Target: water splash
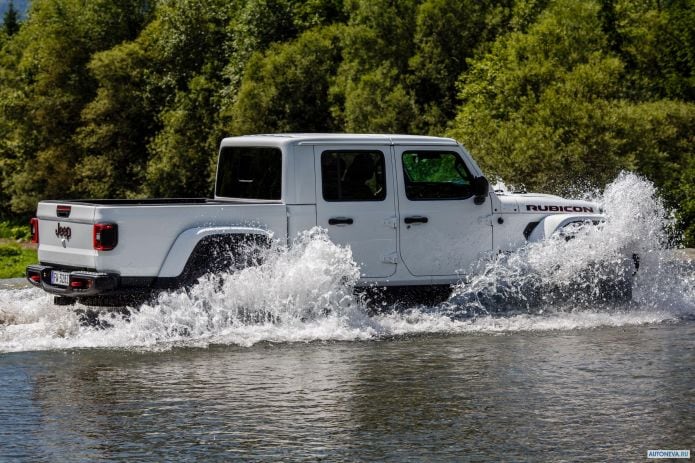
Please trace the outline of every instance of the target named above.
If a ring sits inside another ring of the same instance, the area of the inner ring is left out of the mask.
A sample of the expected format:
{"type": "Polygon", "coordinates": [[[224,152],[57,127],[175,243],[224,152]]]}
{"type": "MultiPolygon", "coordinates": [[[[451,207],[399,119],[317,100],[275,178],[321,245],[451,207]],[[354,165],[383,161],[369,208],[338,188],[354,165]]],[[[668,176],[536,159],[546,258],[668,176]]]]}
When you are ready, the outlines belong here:
{"type": "Polygon", "coordinates": [[[321,339],[360,339],[360,333],[350,330],[351,325],[362,330],[370,325],[363,302],[352,292],[359,277],[359,269],[352,259],[351,249],[333,244],[324,230],[314,229],[300,235],[290,248],[276,245],[265,252],[262,265],[224,274],[204,276],[191,290],[163,293],[154,304],[145,304],[126,322],[116,322],[116,329],[130,330],[133,334],[132,343],[138,345],[152,345],[164,341],[187,341],[192,339],[208,343],[229,343],[249,345],[262,340],[282,342],[321,339]]]}
{"type": "Polygon", "coordinates": [[[128,320],[104,315],[101,319],[110,326],[105,330],[83,325],[73,310],[53,305],[51,297],[36,289],[0,289],[0,352],[76,348],[131,348],[157,350],[179,345],[194,346],[225,344],[248,346],[261,342],[358,341],[410,334],[445,333],[490,333],[581,329],[603,326],[620,326],[677,320],[695,315],[695,266],[668,248],[665,228],[671,221],[652,184],[633,174],[622,174],[600,194],[589,198],[602,204],[607,220],[600,225],[588,224],[565,231],[574,238],[557,237],[481,263],[477,271],[456,286],[449,301],[434,307],[418,306],[371,315],[365,301],[352,292],[360,274],[349,248],[333,244],[323,230],[315,229],[301,235],[291,247],[275,246],[264,252],[264,264],[232,273],[204,277],[191,290],[162,293],[156,300],[135,309],[128,320]],[[640,254],[640,268],[632,283],[632,300],[618,303],[608,296],[612,289],[605,281],[632,279],[632,252],[640,254]]]}
{"type": "Polygon", "coordinates": [[[647,308],[691,312],[693,308],[693,280],[692,265],[674,256],[674,250],[668,248],[667,228],[672,224],[672,220],[659,197],[653,184],[632,173],[623,173],[599,195],[584,198],[600,203],[605,214],[605,221],[573,224],[548,240],[530,244],[510,254],[502,254],[489,261],[480,262],[478,270],[455,287],[452,297],[443,308],[452,316],[465,316],[495,313],[536,313],[596,309],[609,310],[618,307],[625,309],[647,308]],[[667,285],[665,279],[675,280],[675,284],[667,285]],[[616,301],[629,301],[627,306],[616,301]]]}

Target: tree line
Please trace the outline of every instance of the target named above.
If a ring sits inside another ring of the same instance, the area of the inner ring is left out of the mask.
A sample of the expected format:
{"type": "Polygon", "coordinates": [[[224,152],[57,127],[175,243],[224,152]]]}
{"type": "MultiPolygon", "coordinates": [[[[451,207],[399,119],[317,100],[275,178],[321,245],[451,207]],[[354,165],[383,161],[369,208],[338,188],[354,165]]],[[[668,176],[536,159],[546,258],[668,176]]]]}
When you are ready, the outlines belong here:
{"type": "Polygon", "coordinates": [[[654,181],[676,214],[689,246],[695,243],[695,0],[119,0],[33,0],[25,20],[5,19],[0,36],[0,204],[3,216],[31,214],[41,198],[177,196],[208,196],[211,192],[217,145],[223,136],[271,132],[376,132],[445,135],[455,137],[471,151],[489,177],[543,191],[559,192],[571,185],[600,186],[625,169],[635,171],[654,181]]]}

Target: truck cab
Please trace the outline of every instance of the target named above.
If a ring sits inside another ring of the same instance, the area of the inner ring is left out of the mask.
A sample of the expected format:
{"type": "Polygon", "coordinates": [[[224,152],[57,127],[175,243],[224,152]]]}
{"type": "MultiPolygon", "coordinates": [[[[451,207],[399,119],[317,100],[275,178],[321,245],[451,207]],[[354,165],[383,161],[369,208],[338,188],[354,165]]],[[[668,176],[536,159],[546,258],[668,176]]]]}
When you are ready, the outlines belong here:
{"type": "MultiPolygon", "coordinates": [[[[328,136],[302,139],[292,144],[295,178],[287,183],[296,187],[294,198],[288,198],[290,235],[310,225],[325,228],[333,242],[351,246],[355,262],[359,264],[364,283],[399,285],[446,283],[456,281],[469,264],[493,250],[493,237],[490,217],[492,210],[487,184],[480,186],[481,171],[469,155],[455,140],[431,137],[399,136],[328,136]],[[304,217],[306,221],[294,222],[293,217],[304,217]]],[[[235,143],[238,139],[230,139],[223,142],[235,143]]]]}

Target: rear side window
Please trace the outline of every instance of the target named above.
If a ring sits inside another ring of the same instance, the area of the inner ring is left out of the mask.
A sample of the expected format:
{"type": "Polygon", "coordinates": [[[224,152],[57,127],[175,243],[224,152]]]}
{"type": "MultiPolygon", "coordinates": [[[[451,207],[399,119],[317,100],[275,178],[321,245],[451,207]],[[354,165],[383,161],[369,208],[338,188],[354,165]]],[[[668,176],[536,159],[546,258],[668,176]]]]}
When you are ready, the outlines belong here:
{"type": "Polygon", "coordinates": [[[326,151],[321,154],[322,190],[324,201],[383,201],[386,197],[385,161],[383,152],[378,151],[326,151]]]}
{"type": "Polygon", "coordinates": [[[219,161],[216,188],[216,195],[221,197],[270,200],[281,200],[282,155],[280,148],[258,147],[224,147],[221,152],[219,161]]]}
{"type": "Polygon", "coordinates": [[[457,153],[451,152],[429,151],[409,151],[403,153],[402,158],[404,173],[406,197],[411,200],[465,199],[472,195],[471,181],[472,177],[465,165],[457,153]]]}

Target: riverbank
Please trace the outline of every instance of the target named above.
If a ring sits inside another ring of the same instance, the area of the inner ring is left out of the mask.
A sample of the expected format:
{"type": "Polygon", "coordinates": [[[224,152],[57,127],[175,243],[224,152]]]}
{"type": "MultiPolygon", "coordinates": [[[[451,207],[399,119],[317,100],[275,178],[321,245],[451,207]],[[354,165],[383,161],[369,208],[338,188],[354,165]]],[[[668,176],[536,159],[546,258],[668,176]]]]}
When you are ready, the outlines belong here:
{"type": "Polygon", "coordinates": [[[23,240],[0,239],[0,278],[4,279],[9,278],[18,278],[23,276],[27,265],[38,262],[36,245],[23,240]]]}

